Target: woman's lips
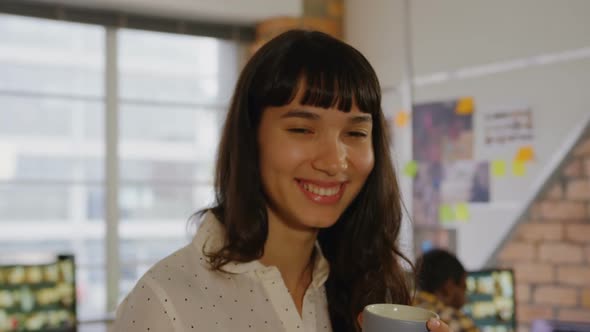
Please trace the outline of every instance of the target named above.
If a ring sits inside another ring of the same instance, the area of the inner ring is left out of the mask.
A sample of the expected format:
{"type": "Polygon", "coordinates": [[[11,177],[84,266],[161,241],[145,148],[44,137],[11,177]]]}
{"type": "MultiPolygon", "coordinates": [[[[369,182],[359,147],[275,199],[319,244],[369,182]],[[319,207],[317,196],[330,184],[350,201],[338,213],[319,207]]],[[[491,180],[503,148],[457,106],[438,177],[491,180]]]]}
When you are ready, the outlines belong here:
{"type": "Polygon", "coordinates": [[[333,182],[311,180],[297,179],[296,181],[298,185],[307,198],[316,203],[328,205],[338,203],[342,196],[347,183],[343,181],[333,182]]]}

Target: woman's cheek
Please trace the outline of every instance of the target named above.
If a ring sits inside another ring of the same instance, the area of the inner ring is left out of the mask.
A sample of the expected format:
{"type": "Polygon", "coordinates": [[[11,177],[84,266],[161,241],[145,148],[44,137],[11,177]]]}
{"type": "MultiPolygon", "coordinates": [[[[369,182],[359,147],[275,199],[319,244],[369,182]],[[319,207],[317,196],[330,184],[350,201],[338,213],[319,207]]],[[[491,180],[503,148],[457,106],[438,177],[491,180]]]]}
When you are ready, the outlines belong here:
{"type": "Polygon", "coordinates": [[[273,159],[281,164],[294,166],[306,160],[310,154],[310,150],[314,149],[307,144],[299,142],[295,142],[292,140],[278,140],[274,142],[272,151],[273,159]]]}
{"type": "Polygon", "coordinates": [[[355,165],[357,170],[367,173],[366,175],[371,172],[374,166],[374,154],[372,148],[370,149],[364,149],[354,150],[350,156],[351,162],[355,165]]]}

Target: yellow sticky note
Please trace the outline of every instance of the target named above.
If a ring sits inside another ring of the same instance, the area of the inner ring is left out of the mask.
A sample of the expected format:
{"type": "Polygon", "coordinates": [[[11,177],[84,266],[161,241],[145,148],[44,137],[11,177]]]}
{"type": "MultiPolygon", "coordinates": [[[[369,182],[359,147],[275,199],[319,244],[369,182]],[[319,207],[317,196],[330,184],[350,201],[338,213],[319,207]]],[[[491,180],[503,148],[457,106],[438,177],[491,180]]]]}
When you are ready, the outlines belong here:
{"type": "Polygon", "coordinates": [[[520,177],[524,176],[526,173],[526,166],[525,162],[517,160],[516,159],[513,163],[512,167],[513,175],[520,177]]]}
{"type": "Polygon", "coordinates": [[[463,115],[468,115],[473,113],[474,109],[474,101],[472,97],[466,97],[458,100],[455,111],[456,114],[463,115]]]}
{"type": "Polygon", "coordinates": [[[458,221],[467,222],[470,218],[469,207],[467,203],[459,203],[455,205],[454,213],[455,215],[455,219],[458,221]]]}
{"type": "Polygon", "coordinates": [[[447,204],[441,204],[439,207],[439,222],[442,223],[446,223],[454,221],[455,218],[453,210],[451,206],[447,204]]]}
{"type": "Polygon", "coordinates": [[[407,176],[413,178],[415,177],[418,171],[418,165],[417,161],[413,160],[411,161],[409,161],[405,166],[403,170],[403,173],[407,176]]]}
{"type": "Polygon", "coordinates": [[[515,159],[518,161],[526,162],[531,161],[534,159],[535,155],[534,150],[532,146],[524,146],[519,149],[516,155],[515,159]]]}
{"type": "Polygon", "coordinates": [[[493,160],[491,166],[492,176],[497,177],[504,177],[506,174],[506,162],[503,160],[493,160]]]}
{"type": "Polygon", "coordinates": [[[404,110],[402,110],[397,113],[395,117],[395,124],[396,126],[401,128],[406,127],[409,121],[410,116],[408,112],[404,110]]]}

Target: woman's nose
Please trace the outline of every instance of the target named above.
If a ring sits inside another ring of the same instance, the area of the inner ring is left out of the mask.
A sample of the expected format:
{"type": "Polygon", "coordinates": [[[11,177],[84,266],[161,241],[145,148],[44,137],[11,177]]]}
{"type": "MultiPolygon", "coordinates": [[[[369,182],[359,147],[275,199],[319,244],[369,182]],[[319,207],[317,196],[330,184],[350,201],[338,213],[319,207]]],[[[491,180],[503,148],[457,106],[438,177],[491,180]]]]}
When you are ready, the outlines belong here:
{"type": "Polygon", "coordinates": [[[348,159],[346,147],[339,139],[332,138],[334,139],[324,140],[318,143],[318,151],[315,158],[312,163],[312,167],[315,169],[325,173],[330,176],[333,176],[345,171],[348,167],[348,159]]]}

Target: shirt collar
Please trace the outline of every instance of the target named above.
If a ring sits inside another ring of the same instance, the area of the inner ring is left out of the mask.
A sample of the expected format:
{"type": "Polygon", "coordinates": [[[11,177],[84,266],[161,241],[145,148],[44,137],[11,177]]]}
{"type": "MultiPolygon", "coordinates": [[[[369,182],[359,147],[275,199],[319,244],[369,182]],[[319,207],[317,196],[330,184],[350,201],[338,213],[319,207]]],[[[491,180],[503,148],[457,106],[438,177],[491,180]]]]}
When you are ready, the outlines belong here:
{"type": "MultiPolygon", "coordinates": [[[[207,211],[203,218],[192,243],[198,250],[204,254],[215,252],[221,249],[225,242],[225,230],[223,225],[215,216],[211,211],[207,211]]],[[[329,263],[323,254],[318,242],[316,242],[315,249],[313,273],[311,287],[316,288],[322,287],[329,275],[329,263]]],[[[230,262],[223,267],[223,270],[235,274],[241,274],[254,271],[261,271],[270,268],[265,266],[257,260],[245,263],[239,262],[230,262]]]]}

